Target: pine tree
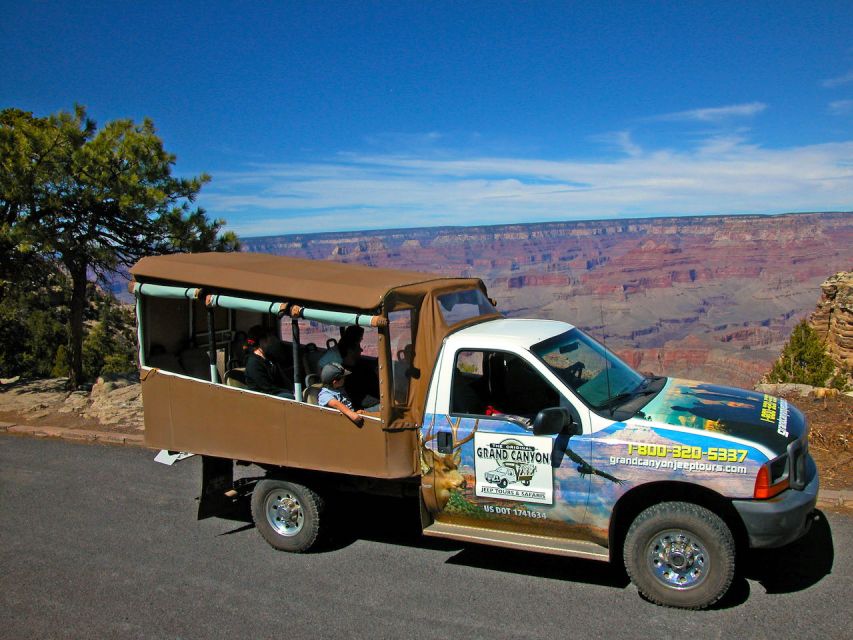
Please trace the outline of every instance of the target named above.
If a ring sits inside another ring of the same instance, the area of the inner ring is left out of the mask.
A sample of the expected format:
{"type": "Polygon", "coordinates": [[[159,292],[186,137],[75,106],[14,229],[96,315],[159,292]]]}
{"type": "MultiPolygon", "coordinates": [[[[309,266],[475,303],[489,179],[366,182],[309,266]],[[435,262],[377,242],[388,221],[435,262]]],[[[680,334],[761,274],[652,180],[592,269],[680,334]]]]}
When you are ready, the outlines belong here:
{"type": "MultiPolygon", "coordinates": [[[[219,234],[224,220],[209,220],[201,208],[191,208],[201,187],[211,178],[205,174],[190,178],[176,178],[171,174],[176,157],[166,151],[149,118],[138,124],[126,119],[109,122],[99,130],[80,105],[71,113],[61,111],[44,119],[17,109],[0,110],[0,297],[24,280],[37,280],[38,270],[57,261],[70,281],[68,358],[71,388],[77,388],[84,379],[83,345],[88,297],[87,287],[90,277],[120,272],[145,255],[200,250],[235,250],[239,244],[234,233],[219,234]]],[[[93,362],[94,366],[105,364],[98,355],[93,362]]]]}
{"type": "Polygon", "coordinates": [[[794,329],[780,356],[768,376],[768,382],[787,383],[797,383],[820,387],[826,385],[828,381],[832,377],[835,370],[835,364],[825,351],[824,346],[818,335],[804,319],[794,329]]]}

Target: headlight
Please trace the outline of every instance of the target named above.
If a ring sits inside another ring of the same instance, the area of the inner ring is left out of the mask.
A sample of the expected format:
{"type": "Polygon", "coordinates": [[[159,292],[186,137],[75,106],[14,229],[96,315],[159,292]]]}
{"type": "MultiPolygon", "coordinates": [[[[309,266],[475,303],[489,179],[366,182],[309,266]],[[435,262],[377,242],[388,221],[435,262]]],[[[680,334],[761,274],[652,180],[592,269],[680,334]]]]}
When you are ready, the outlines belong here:
{"type": "Polygon", "coordinates": [[[780,493],[789,487],[789,473],[788,456],[787,453],[769,461],[760,467],[756,479],[754,490],[754,498],[759,499],[764,499],[772,497],[780,493]]]}

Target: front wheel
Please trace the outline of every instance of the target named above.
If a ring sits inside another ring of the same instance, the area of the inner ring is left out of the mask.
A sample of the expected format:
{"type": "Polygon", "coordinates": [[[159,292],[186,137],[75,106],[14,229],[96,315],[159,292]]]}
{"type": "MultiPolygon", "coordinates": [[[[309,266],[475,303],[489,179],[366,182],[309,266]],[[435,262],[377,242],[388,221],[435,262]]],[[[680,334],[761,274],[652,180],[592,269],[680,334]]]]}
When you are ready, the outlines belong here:
{"type": "Polygon", "coordinates": [[[629,576],[643,596],[655,603],[678,608],[703,609],[718,601],[727,591],[733,579],[735,567],[735,545],[730,529],[720,517],[706,508],[691,503],[679,502],[668,502],[655,505],[641,512],[630,526],[624,545],[624,561],[629,576]]]}
{"type": "Polygon", "coordinates": [[[252,496],[251,507],[254,523],[262,537],[273,547],[279,550],[298,553],[309,550],[316,543],[320,530],[320,517],[323,506],[322,500],[318,494],[304,485],[275,479],[264,479],[257,483],[252,496]]]}

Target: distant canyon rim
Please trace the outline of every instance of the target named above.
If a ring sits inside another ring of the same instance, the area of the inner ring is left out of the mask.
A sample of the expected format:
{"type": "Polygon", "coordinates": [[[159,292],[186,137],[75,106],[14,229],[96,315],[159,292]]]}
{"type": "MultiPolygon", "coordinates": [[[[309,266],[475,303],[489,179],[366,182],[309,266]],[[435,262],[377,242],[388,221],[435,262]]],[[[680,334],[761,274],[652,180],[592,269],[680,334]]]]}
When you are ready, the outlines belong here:
{"type": "Polygon", "coordinates": [[[767,372],[796,323],[814,310],[821,293],[820,284],[836,272],[853,268],[853,211],[797,214],[682,217],[536,223],[489,226],[447,227],[269,236],[243,239],[244,250],[480,278],[509,317],[533,317],[564,320],[583,328],[642,371],[752,387],[767,372]]]}

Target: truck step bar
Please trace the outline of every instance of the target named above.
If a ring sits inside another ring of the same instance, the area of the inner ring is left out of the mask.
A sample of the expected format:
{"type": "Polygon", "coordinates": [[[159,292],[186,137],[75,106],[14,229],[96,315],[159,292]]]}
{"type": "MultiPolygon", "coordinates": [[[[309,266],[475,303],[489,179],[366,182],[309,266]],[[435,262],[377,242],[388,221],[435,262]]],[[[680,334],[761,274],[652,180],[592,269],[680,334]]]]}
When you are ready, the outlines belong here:
{"type": "Polygon", "coordinates": [[[488,529],[476,527],[439,522],[435,522],[423,530],[424,535],[452,539],[464,542],[473,542],[495,546],[565,556],[609,561],[609,550],[592,542],[573,540],[569,540],[547,536],[541,536],[488,529]]]}

